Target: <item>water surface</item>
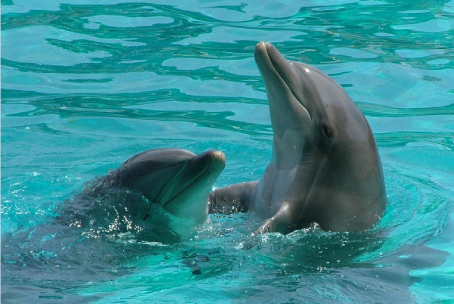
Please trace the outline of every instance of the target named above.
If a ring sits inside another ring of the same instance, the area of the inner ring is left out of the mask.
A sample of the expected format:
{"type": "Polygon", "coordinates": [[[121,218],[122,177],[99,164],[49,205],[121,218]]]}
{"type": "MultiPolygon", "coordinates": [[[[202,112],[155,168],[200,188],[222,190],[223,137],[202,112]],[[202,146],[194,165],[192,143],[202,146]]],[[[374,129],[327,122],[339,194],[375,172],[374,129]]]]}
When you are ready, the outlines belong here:
{"type": "Polygon", "coordinates": [[[382,302],[409,303],[448,303],[453,299],[454,243],[453,207],[454,187],[454,43],[454,1],[259,1],[115,1],[45,0],[41,1],[5,0],[2,4],[2,101],[1,110],[2,252],[11,232],[17,239],[10,242],[19,248],[7,259],[2,258],[2,302],[108,303],[112,302],[201,303],[371,303],[382,302]],[[223,150],[227,157],[227,166],[214,187],[260,178],[271,156],[272,133],[264,86],[253,58],[254,45],[259,41],[270,41],[289,59],[316,65],[342,85],[366,116],[376,137],[383,164],[390,203],[381,221],[370,231],[361,234],[327,233],[314,227],[285,236],[274,233],[248,238],[256,223],[249,215],[215,216],[181,243],[138,243],[120,236],[115,240],[90,240],[68,252],[55,245],[46,252],[38,252],[25,240],[23,232],[41,229],[55,217],[60,203],[82,188],[84,183],[117,167],[130,156],[143,150],[164,147],[179,147],[199,153],[209,149],[223,150]],[[201,274],[193,274],[190,265],[199,267],[201,274]],[[24,252],[33,259],[20,262],[24,252]]]}

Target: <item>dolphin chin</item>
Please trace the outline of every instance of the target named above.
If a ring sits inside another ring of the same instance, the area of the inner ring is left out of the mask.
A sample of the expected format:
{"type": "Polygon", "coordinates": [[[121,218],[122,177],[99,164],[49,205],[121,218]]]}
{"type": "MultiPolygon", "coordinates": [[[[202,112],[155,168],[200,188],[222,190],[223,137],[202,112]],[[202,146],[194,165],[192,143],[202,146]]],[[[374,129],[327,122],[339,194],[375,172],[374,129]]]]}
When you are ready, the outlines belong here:
{"type": "Polygon", "coordinates": [[[308,226],[312,223],[318,223],[322,229],[330,231],[362,231],[370,228],[378,221],[387,204],[387,199],[382,168],[374,137],[367,121],[343,88],[328,76],[316,68],[306,64],[286,60],[272,44],[260,41],[255,48],[255,60],[264,81],[268,97],[273,135],[273,149],[272,158],[260,180],[219,189],[210,194],[210,212],[230,213],[236,211],[250,211],[267,220],[256,232],[277,231],[285,233],[308,226]]]}

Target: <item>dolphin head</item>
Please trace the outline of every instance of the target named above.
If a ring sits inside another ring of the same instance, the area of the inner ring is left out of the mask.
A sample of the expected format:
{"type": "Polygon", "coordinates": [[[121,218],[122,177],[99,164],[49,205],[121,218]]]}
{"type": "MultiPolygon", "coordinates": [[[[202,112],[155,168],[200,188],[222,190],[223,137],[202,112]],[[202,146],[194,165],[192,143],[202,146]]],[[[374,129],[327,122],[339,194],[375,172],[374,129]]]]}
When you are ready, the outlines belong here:
{"type": "MultiPolygon", "coordinates": [[[[208,209],[207,201],[209,193],[215,181],[225,166],[225,155],[219,151],[208,151],[197,155],[189,151],[178,149],[156,149],[143,152],[132,157],[123,164],[118,170],[122,184],[139,191],[147,198],[149,202],[161,205],[163,209],[175,216],[193,220],[200,223],[206,220],[208,209]]],[[[149,216],[145,210],[144,218],[149,216]]]]}
{"type": "Polygon", "coordinates": [[[341,143],[345,146],[347,140],[350,144],[354,141],[361,141],[368,140],[372,133],[367,121],[342,87],[328,76],[313,66],[293,61],[287,61],[271,43],[259,42],[256,47],[255,58],[266,86],[274,135],[273,160],[280,168],[293,167],[300,162],[304,150],[308,151],[317,148],[325,148],[327,153],[329,146],[341,143]]]}
{"type": "Polygon", "coordinates": [[[273,134],[273,157],[261,181],[262,201],[269,201],[271,213],[276,212],[284,201],[290,202],[292,206],[299,205],[299,210],[293,214],[304,222],[317,221],[322,226],[327,213],[333,212],[338,214],[330,216],[329,227],[321,227],[327,230],[363,230],[377,221],[369,218],[356,216],[360,212],[370,212],[370,218],[378,218],[382,213],[387,200],[385,195],[382,169],[374,138],[368,122],[342,87],[328,76],[316,68],[305,64],[286,60],[271,43],[259,42],[255,49],[255,59],[264,81],[268,97],[273,134]],[[362,222],[353,222],[350,218],[361,218],[362,222]]]}

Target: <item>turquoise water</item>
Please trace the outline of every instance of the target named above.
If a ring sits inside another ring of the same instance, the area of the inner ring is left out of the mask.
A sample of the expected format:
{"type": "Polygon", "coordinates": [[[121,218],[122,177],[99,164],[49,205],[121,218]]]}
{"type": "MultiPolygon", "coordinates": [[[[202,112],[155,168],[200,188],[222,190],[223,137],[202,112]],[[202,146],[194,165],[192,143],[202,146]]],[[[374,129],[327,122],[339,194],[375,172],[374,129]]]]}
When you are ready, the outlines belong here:
{"type": "MultiPolygon", "coordinates": [[[[16,230],[27,231],[50,221],[60,203],[82,188],[84,183],[115,168],[132,155],[146,149],[165,147],[185,148],[197,153],[210,149],[223,150],[227,157],[227,166],[214,186],[219,187],[260,178],[271,155],[272,133],[264,86],[253,58],[254,45],[260,40],[270,41],[289,59],[313,64],[331,76],[344,87],[366,116],[375,134],[383,164],[390,204],[378,226],[362,234],[325,233],[315,227],[285,236],[273,232],[252,239],[247,237],[256,225],[250,215],[214,216],[184,241],[173,244],[154,243],[138,244],[118,236],[116,243],[88,242],[57,258],[52,267],[29,263],[18,270],[2,264],[2,303],[9,299],[14,303],[329,303],[452,303],[454,299],[454,152],[454,1],[247,1],[166,1],[2,0],[1,196],[1,219],[2,239],[16,230]],[[192,274],[191,265],[200,268],[201,275],[192,274]],[[72,267],[58,270],[59,263],[72,267]],[[106,258],[110,255],[118,256],[112,262],[106,258]]],[[[36,253],[37,262],[44,255],[53,258],[53,247],[44,253],[36,253]]],[[[21,240],[16,242],[21,250],[31,250],[21,240]]]]}

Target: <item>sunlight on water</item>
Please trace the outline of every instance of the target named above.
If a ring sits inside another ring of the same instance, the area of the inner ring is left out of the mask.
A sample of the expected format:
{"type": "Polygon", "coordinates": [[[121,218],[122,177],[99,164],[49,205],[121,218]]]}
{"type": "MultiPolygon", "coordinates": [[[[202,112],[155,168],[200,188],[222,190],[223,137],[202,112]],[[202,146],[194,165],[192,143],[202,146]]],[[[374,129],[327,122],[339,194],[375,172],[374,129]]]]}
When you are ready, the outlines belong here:
{"type": "Polygon", "coordinates": [[[6,0],[2,2],[2,103],[1,108],[2,152],[2,303],[45,303],[49,301],[65,303],[155,302],[160,303],[357,303],[446,303],[453,300],[454,240],[453,212],[454,182],[454,69],[452,36],[454,1],[271,1],[112,1],[49,0],[41,1],[6,0]],[[251,237],[259,222],[250,214],[210,215],[209,221],[190,232],[182,242],[165,242],[162,226],[163,211],[155,210],[154,240],[137,240],[132,233],[110,233],[88,237],[85,230],[74,236],[68,228],[54,231],[47,224],[57,216],[60,204],[84,187],[84,183],[121,165],[127,158],[143,150],[165,147],[183,148],[199,153],[213,148],[225,152],[228,164],[214,185],[216,189],[234,183],[259,179],[271,157],[272,132],[264,85],[254,61],[254,45],[261,40],[272,42],[286,58],[317,66],[343,86],[367,118],[376,137],[385,174],[389,204],[382,219],[372,230],[361,233],[326,233],[315,226],[286,235],[272,233],[251,237]]]}

